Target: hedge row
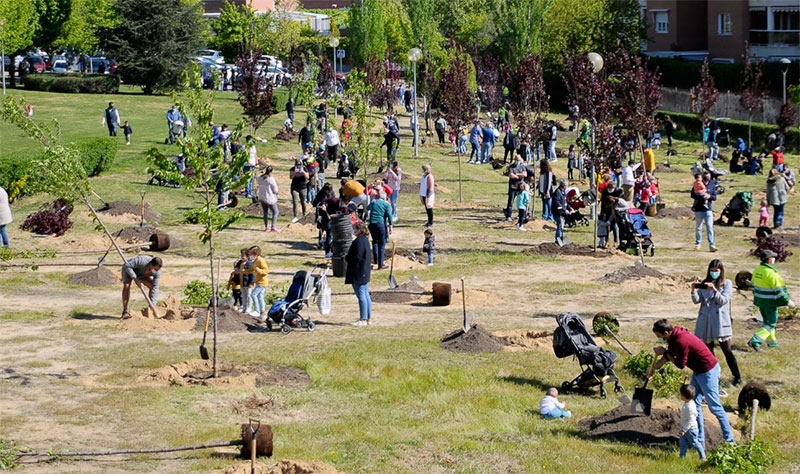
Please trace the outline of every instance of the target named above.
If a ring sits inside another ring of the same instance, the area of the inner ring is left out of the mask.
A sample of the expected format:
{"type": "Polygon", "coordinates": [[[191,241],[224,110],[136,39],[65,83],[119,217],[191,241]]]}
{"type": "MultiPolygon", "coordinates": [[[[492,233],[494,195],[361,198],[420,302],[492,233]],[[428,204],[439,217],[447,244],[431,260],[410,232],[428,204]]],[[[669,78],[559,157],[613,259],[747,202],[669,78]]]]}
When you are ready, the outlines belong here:
{"type": "MultiPolygon", "coordinates": [[[[701,62],[667,58],[649,58],[648,63],[649,69],[658,71],[661,75],[660,84],[664,87],[676,87],[682,89],[690,89],[696,86],[700,81],[701,62]]],[[[728,64],[715,64],[709,64],[709,72],[714,79],[716,88],[721,91],[730,91],[739,92],[742,86],[743,72],[743,67],[742,63],[728,64]]],[[[764,62],[762,66],[763,80],[772,96],[777,97],[781,96],[783,65],[778,62],[764,62]]],[[[796,84],[800,78],[800,74],[797,67],[791,67],[787,73],[787,85],[796,84]]]]}
{"type": "Polygon", "coordinates": [[[35,75],[29,74],[23,77],[22,81],[26,89],[48,92],[67,93],[117,94],[119,91],[120,81],[119,76],[110,74],[90,74],[70,73],[68,74],[45,74],[35,75]]]}
{"type": "MultiPolygon", "coordinates": [[[[40,156],[41,150],[35,153],[19,152],[0,160],[0,185],[8,191],[10,200],[24,194],[33,194],[37,192],[39,187],[38,176],[34,169],[34,164],[40,156]]],[[[79,142],[75,145],[78,151],[82,165],[88,176],[96,176],[111,167],[117,152],[117,142],[109,137],[105,138],[97,138],[79,142]]]]}

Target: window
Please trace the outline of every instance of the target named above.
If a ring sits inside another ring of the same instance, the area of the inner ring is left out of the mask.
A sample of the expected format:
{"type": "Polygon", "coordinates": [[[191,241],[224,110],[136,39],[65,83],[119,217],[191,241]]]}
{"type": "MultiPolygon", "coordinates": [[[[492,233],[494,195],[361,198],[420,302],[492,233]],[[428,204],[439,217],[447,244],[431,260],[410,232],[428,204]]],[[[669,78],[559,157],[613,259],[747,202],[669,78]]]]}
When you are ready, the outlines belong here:
{"type": "Polygon", "coordinates": [[[669,19],[668,12],[655,12],[654,16],[655,32],[658,34],[667,34],[669,31],[669,19]]]}
{"type": "Polygon", "coordinates": [[[732,13],[718,13],[718,35],[724,36],[733,35],[732,13]]]}

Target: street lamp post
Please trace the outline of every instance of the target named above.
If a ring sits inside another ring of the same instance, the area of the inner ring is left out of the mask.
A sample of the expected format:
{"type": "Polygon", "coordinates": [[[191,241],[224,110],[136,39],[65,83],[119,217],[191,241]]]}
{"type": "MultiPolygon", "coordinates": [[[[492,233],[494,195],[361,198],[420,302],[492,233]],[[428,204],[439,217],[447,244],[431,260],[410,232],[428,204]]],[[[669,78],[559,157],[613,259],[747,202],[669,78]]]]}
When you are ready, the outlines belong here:
{"type": "MultiPolygon", "coordinates": [[[[592,118],[591,143],[591,155],[592,163],[591,167],[590,188],[595,190],[595,202],[592,208],[592,212],[594,221],[593,232],[593,251],[597,253],[597,236],[598,214],[597,210],[598,200],[597,185],[595,175],[596,171],[595,140],[596,120],[593,101],[594,97],[591,97],[592,102],[591,107],[592,118]]],[[[604,63],[602,56],[591,51],[587,56],[592,65],[592,69],[595,76],[602,70],[604,63]]],[[[592,77],[592,82],[596,81],[596,77],[592,77]]]]}
{"type": "Polygon", "coordinates": [[[783,65],[782,74],[783,81],[782,86],[782,104],[786,104],[787,99],[786,94],[786,78],[787,74],[791,61],[786,58],[782,58],[779,62],[783,65]]]}
{"type": "Polygon", "coordinates": [[[5,32],[4,28],[5,20],[0,21],[0,32],[3,32],[0,35],[0,74],[2,77],[2,95],[5,96],[6,94],[6,79],[4,46],[4,41],[3,37],[5,32]]]}
{"type": "MultiPolygon", "coordinates": [[[[330,37],[329,44],[333,50],[333,60],[332,64],[333,68],[332,91],[332,96],[335,97],[336,93],[336,49],[339,44],[339,39],[336,37],[330,37]]],[[[334,101],[333,107],[334,111],[334,116],[336,119],[337,113],[337,109],[335,99],[334,101]]]]}
{"type": "Polygon", "coordinates": [[[419,140],[418,133],[419,128],[417,110],[417,98],[416,94],[417,90],[416,71],[416,63],[422,58],[422,51],[418,48],[411,48],[408,53],[408,58],[413,64],[414,87],[412,96],[413,102],[413,117],[412,115],[413,123],[414,145],[414,157],[418,157],[418,144],[419,140]]]}

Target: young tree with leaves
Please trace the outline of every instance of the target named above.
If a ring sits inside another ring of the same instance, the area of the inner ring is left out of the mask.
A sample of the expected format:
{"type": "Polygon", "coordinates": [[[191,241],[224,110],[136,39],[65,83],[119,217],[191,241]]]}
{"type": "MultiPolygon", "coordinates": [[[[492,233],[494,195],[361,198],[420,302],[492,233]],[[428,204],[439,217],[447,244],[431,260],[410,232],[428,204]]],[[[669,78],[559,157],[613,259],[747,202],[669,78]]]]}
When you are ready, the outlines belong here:
{"type": "MultiPolygon", "coordinates": [[[[34,32],[30,25],[36,22],[37,13],[32,2],[26,1],[1,1],[0,6],[0,41],[2,41],[5,52],[10,58],[9,67],[5,68],[11,79],[15,74],[15,56],[22,54],[33,44],[34,32]]],[[[16,87],[16,80],[7,81],[7,86],[16,87]]]]}
{"type": "MultiPolygon", "coordinates": [[[[541,123],[549,108],[549,96],[544,89],[544,79],[542,67],[542,56],[534,54],[520,59],[516,67],[510,70],[508,77],[508,82],[511,110],[517,125],[533,135],[539,135],[535,131],[542,128],[541,123]]],[[[533,138],[537,140],[542,137],[534,136],[533,138]]]]}
{"type": "Polygon", "coordinates": [[[496,56],[485,55],[473,57],[473,61],[476,71],[476,77],[479,88],[478,93],[479,98],[488,111],[493,112],[497,111],[503,98],[500,77],[500,64],[496,56]]]}
{"type": "MultiPolygon", "coordinates": [[[[173,162],[174,157],[165,155],[160,148],[151,148],[148,152],[148,160],[152,165],[148,172],[156,172],[165,179],[176,182],[196,193],[200,200],[198,207],[190,211],[201,228],[198,236],[201,242],[208,246],[209,267],[212,288],[218,295],[220,282],[216,281],[215,256],[215,236],[245,216],[241,211],[228,211],[222,212],[218,209],[216,190],[221,189],[231,190],[244,185],[245,181],[240,178],[248,161],[248,154],[243,151],[232,156],[225,162],[222,147],[213,146],[211,128],[205,125],[213,120],[215,112],[213,106],[214,94],[207,94],[202,89],[202,80],[198,66],[193,66],[184,75],[185,103],[176,93],[172,97],[183,115],[187,113],[196,119],[199,126],[190,128],[186,138],[179,140],[183,157],[187,168],[193,169],[195,173],[182,173],[177,170],[173,162]]],[[[213,297],[211,302],[213,335],[213,377],[218,376],[217,299],[213,297]]],[[[239,139],[245,124],[240,120],[229,139],[231,141],[239,139]]]]}
{"type": "Polygon", "coordinates": [[[273,85],[262,72],[259,62],[261,55],[261,51],[253,47],[251,41],[241,44],[237,64],[239,68],[241,79],[241,84],[237,101],[243,108],[243,112],[249,119],[249,123],[254,133],[274,114],[275,108],[273,93],[273,85]]]}
{"type": "Polygon", "coordinates": [[[348,143],[348,148],[355,152],[355,156],[361,165],[366,180],[368,180],[369,170],[379,159],[382,163],[382,157],[372,131],[375,126],[375,122],[368,112],[370,89],[367,83],[366,73],[357,69],[352,71],[348,76],[346,95],[350,102],[353,112],[352,116],[351,137],[348,143]]]}
{"type": "Polygon", "coordinates": [[[708,120],[710,111],[719,99],[720,93],[716,88],[713,76],[709,73],[709,65],[708,58],[704,59],[701,69],[701,81],[693,89],[694,112],[701,121],[701,136],[702,136],[705,125],[708,120]]]}
{"type": "Polygon", "coordinates": [[[748,113],[748,146],[752,146],[752,117],[754,112],[763,108],[763,102],[766,96],[766,88],[763,82],[763,61],[751,61],[750,54],[749,42],[745,41],[745,51],[742,56],[743,62],[743,67],[742,88],[739,94],[739,101],[742,106],[748,113]]]}

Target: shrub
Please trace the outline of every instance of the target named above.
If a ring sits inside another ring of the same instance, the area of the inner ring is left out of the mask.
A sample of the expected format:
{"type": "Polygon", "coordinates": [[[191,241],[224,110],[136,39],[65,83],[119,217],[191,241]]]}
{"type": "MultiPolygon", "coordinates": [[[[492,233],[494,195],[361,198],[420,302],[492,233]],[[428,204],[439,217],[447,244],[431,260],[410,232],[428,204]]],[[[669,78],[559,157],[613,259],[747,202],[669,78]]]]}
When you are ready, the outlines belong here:
{"type": "Polygon", "coordinates": [[[72,223],[69,218],[69,215],[73,209],[72,205],[63,199],[57,199],[51,203],[42,205],[39,210],[29,215],[21,226],[22,230],[30,231],[39,234],[61,236],[72,227],[72,223]]]}
{"type": "Polygon", "coordinates": [[[105,94],[115,94],[119,92],[120,81],[118,75],[104,74],[83,74],[72,73],[66,74],[28,75],[23,80],[26,89],[39,91],[63,93],[82,93],[105,94]]]}
{"type": "Polygon", "coordinates": [[[599,312],[593,317],[592,326],[594,334],[602,337],[611,336],[606,329],[606,327],[615,334],[619,334],[619,322],[614,314],[606,312],[599,312]]]}
{"type": "Polygon", "coordinates": [[[188,283],[183,292],[185,296],[182,301],[184,303],[190,305],[207,305],[213,293],[211,285],[199,280],[193,280],[188,283]]]}
{"type": "Polygon", "coordinates": [[[32,161],[29,154],[15,153],[0,161],[0,184],[8,193],[10,202],[14,202],[17,197],[23,194],[23,190],[31,178],[31,173],[32,161]]]}
{"type": "MultiPolygon", "coordinates": [[[[663,112],[656,115],[658,120],[663,120],[665,114],[669,114],[678,127],[678,131],[676,134],[679,138],[695,140],[700,140],[700,119],[694,114],[674,112],[663,112]]],[[[777,125],[771,124],[760,123],[752,122],[752,132],[753,142],[750,146],[756,154],[763,149],[766,138],[768,134],[777,129],[777,125]]],[[[725,120],[720,124],[723,131],[727,130],[731,145],[735,145],[736,139],[740,137],[746,140],[748,136],[748,125],[747,121],[725,120]]],[[[788,129],[785,133],[786,139],[786,143],[796,143],[800,138],[800,133],[796,127],[788,129]]]]}
{"type": "MultiPolygon", "coordinates": [[[[654,389],[656,395],[660,397],[675,397],[679,392],[680,387],[684,382],[684,374],[680,371],[671,363],[667,363],[656,372],[649,382],[648,387],[654,389]]],[[[655,354],[650,351],[644,349],[635,355],[628,358],[625,363],[624,370],[632,376],[644,383],[647,371],[653,361],[655,354]]]]}
{"type": "Polygon", "coordinates": [[[716,472],[723,474],[758,474],[767,472],[770,465],[773,464],[774,448],[767,443],[763,442],[756,438],[751,441],[746,445],[738,445],[723,442],[714,450],[709,455],[705,464],[711,467],[715,468],[716,472]]]}
{"type": "Polygon", "coordinates": [[[792,255],[792,252],[787,249],[785,242],[773,235],[766,236],[768,237],[758,239],[757,247],[752,252],[752,254],[758,256],[765,250],[770,250],[776,254],[775,261],[778,262],[784,262],[786,258],[792,255]]]}
{"type": "Polygon", "coordinates": [[[110,138],[107,137],[103,138],[96,138],[81,142],[76,145],[81,157],[83,167],[86,172],[88,177],[96,176],[110,167],[114,160],[117,152],[117,142],[110,138]]]}

